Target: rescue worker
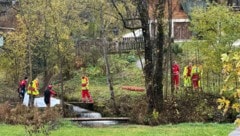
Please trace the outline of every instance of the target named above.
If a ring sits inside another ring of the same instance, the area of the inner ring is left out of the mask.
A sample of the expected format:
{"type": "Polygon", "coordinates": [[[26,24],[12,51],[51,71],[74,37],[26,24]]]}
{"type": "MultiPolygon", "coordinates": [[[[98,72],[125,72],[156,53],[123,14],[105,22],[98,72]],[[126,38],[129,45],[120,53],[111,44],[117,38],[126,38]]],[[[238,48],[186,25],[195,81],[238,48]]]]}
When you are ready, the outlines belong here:
{"type": "Polygon", "coordinates": [[[48,85],[47,89],[44,91],[44,101],[48,108],[49,106],[50,108],[51,102],[51,98],[52,96],[56,96],[57,95],[55,91],[52,89],[52,85],[48,85]]]}
{"type": "Polygon", "coordinates": [[[191,88],[192,84],[191,79],[192,63],[193,62],[189,62],[189,64],[188,65],[184,67],[183,75],[184,83],[184,87],[187,89],[191,88]]]}
{"type": "Polygon", "coordinates": [[[36,79],[31,82],[30,83],[28,87],[28,89],[27,93],[29,96],[29,102],[28,106],[33,107],[34,105],[34,100],[37,95],[39,95],[39,89],[38,91],[39,87],[39,82],[37,77],[36,79]]]}
{"type": "Polygon", "coordinates": [[[18,89],[18,92],[20,100],[23,101],[24,100],[24,96],[26,91],[27,81],[28,83],[28,77],[26,77],[21,81],[20,81],[18,89]]]}
{"type": "Polygon", "coordinates": [[[89,80],[87,76],[85,74],[83,77],[82,75],[81,84],[82,82],[81,87],[82,85],[81,90],[82,88],[81,94],[82,98],[82,102],[86,103],[87,102],[93,103],[92,97],[90,96],[89,89],[89,80]]]}
{"type": "Polygon", "coordinates": [[[192,68],[191,74],[191,78],[192,82],[193,90],[199,90],[200,84],[199,86],[199,82],[201,78],[201,69],[200,69],[198,64],[195,64],[192,68]]]}
{"type": "Polygon", "coordinates": [[[180,75],[179,76],[180,68],[176,61],[174,59],[172,67],[172,75],[173,77],[172,78],[174,86],[174,89],[177,90],[179,89],[180,75]]]}

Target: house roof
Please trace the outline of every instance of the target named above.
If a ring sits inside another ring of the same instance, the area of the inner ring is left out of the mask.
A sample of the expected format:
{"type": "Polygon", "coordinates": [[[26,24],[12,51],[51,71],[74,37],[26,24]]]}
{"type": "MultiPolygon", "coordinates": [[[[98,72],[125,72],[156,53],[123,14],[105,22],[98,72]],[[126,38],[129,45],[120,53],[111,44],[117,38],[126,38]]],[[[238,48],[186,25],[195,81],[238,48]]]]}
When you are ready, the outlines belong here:
{"type": "MultiPolygon", "coordinates": [[[[171,9],[172,13],[172,18],[175,19],[185,19],[189,18],[190,12],[192,11],[193,7],[204,7],[204,9],[207,5],[207,4],[206,0],[171,0],[172,3],[171,5],[172,5],[171,9]]],[[[152,20],[156,19],[155,18],[155,16],[154,12],[156,9],[156,5],[158,4],[158,0],[149,0],[149,15],[152,20]]],[[[168,4],[171,4],[167,2],[166,1],[165,10],[165,16],[168,17],[168,11],[169,13],[168,7],[169,9],[168,4]]]]}
{"type": "Polygon", "coordinates": [[[197,7],[202,8],[206,8],[207,6],[207,4],[206,0],[199,0],[195,1],[189,0],[180,0],[181,7],[182,7],[185,13],[189,16],[191,13],[192,9],[197,7]]]}

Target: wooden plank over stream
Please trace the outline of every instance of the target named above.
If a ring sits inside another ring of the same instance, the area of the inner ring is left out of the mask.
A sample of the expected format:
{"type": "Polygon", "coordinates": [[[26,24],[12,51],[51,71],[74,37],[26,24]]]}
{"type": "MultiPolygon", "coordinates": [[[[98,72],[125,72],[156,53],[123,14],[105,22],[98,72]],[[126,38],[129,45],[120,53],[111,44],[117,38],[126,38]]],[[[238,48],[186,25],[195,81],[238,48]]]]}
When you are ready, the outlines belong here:
{"type": "Polygon", "coordinates": [[[64,118],[65,120],[74,121],[128,121],[131,119],[127,117],[103,117],[101,118],[64,118]]]}

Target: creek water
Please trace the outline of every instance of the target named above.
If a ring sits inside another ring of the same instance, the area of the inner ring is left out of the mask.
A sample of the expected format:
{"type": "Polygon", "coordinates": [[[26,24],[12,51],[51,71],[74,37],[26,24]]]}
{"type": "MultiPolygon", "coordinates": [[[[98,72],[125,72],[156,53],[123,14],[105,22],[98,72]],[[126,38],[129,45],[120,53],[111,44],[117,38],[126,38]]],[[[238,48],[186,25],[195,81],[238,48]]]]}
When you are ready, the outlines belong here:
{"type": "MultiPolygon", "coordinates": [[[[81,108],[77,106],[72,106],[72,109],[74,113],[75,113],[77,117],[82,118],[102,118],[102,115],[100,113],[92,111],[82,108],[81,108]]],[[[86,126],[92,126],[96,127],[97,126],[101,126],[114,125],[120,123],[117,121],[105,120],[102,120],[98,121],[79,121],[79,124],[86,126]]]]}

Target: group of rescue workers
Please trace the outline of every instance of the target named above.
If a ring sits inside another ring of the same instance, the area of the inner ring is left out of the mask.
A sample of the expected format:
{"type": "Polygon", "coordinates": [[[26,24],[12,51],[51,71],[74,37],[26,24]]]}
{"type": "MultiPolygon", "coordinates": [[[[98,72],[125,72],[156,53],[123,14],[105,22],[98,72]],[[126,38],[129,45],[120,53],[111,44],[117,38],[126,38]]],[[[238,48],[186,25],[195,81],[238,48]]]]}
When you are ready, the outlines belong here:
{"type": "MultiPolygon", "coordinates": [[[[27,95],[25,94],[29,95],[28,107],[29,106],[31,107],[34,106],[34,100],[39,94],[39,83],[38,78],[35,79],[28,84],[28,77],[26,77],[21,81],[20,81],[18,89],[19,97],[22,102],[24,101],[24,97],[27,95]]],[[[52,96],[56,96],[57,95],[55,91],[52,89],[52,85],[48,85],[48,86],[44,92],[44,101],[48,108],[49,106],[50,108],[50,99],[52,96]]]]}
{"type": "MultiPolygon", "coordinates": [[[[188,90],[192,89],[195,90],[202,91],[201,84],[202,70],[202,66],[198,63],[197,62],[194,66],[191,61],[188,65],[184,67],[183,74],[183,84],[187,91],[188,90]]],[[[172,71],[172,80],[174,85],[174,89],[176,90],[176,93],[178,89],[179,91],[180,81],[180,67],[175,60],[174,62],[173,60],[172,71]]]]}
{"type": "MultiPolygon", "coordinates": [[[[35,79],[28,84],[28,77],[25,77],[24,79],[20,81],[17,91],[18,91],[19,97],[22,102],[24,101],[24,97],[27,95],[25,94],[29,95],[28,107],[29,106],[31,107],[34,106],[34,100],[38,95],[39,97],[39,82],[38,78],[35,79]]],[[[87,76],[85,74],[81,79],[81,90],[82,88],[81,94],[82,98],[82,102],[87,103],[93,103],[93,100],[89,92],[89,80],[87,76]]],[[[43,94],[44,96],[44,101],[48,108],[49,106],[50,108],[50,102],[51,102],[50,98],[53,96],[56,96],[57,94],[53,89],[53,87],[50,83],[50,86],[49,84],[43,94]]]]}
{"type": "MultiPolygon", "coordinates": [[[[184,87],[188,90],[192,88],[193,90],[197,90],[201,91],[201,83],[202,69],[201,65],[197,64],[197,62],[194,66],[190,61],[188,65],[184,67],[183,73],[184,87]]],[[[28,77],[25,77],[19,84],[18,91],[20,99],[23,101],[26,93],[29,95],[29,101],[28,106],[34,106],[34,100],[39,94],[39,83],[38,78],[35,79],[28,84],[28,77]]],[[[93,103],[93,100],[89,92],[89,80],[85,73],[81,78],[81,99],[83,103],[93,103]]],[[[172,69],[172,81],[174,85],[174,88],[176,91],[179,90],[180,82],[180,67],[175,60],[174,62],[173,60],[172,69]]],[[[48,86],[44,92],[44,101],[48,108],[49,106],[50,108],[50,102],[51,102],[50,98],[57,95],[55,91],[54,92],[53,87],[52,85],[48,85],[48,86]]]]}

